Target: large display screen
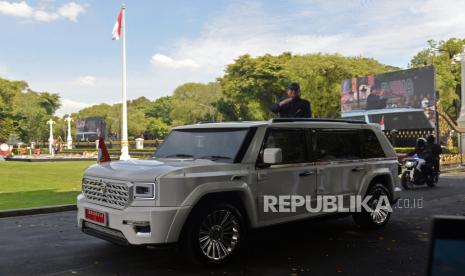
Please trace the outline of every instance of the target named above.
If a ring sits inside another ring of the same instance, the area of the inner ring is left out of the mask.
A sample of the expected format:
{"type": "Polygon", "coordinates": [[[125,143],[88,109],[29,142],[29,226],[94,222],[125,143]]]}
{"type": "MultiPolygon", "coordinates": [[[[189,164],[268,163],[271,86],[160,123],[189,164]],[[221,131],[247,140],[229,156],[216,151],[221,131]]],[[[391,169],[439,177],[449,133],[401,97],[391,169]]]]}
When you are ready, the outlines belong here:
{"type": "Polygon", "coordinates": [[[93,142],[98,139],[99,135],[106,136],[106,129],[105,122],[103,117],[91,117],[89,118],[81,118],[77,119],[76,128],[76,138],[78,142],[93,142]]]}
{"type": "MultiPolygon", "coordinates": [[[[398,71],[349,79],[342,81],[341,110],[344,114],[352,113],[356,110],[363,110],[367,115],[380,114],[378,120],[373,119],[373,122],[384,121],[388,128],[407,129],[415,128],[412,126],[403,126],[410,121],[405,118],[409,115],[414,122],[421,122],[429,120],[430,124],[425,124],[429,127],[434,126],[436,121],[436,114],[435,110],[436,100],[434,72],[434,66],[427,66],[425,67],[398,71]],[[411,110],[404,110],[409,107],[411,110]],[[423,118],[418,118],[419,114],[423,118]],[[388,119],[393,116],[393,120],[388,119]],[[398,122],[394,121],[396,117],[398,122]]],[[[425,128],[423,123],[421,128],[425,128]]]]}

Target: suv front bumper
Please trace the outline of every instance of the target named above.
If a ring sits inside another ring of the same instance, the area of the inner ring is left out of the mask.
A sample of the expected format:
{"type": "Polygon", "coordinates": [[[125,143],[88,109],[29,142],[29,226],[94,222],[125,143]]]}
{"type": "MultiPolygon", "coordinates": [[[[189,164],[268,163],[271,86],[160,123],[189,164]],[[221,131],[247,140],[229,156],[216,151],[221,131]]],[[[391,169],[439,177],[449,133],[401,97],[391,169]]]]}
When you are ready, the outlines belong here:
{"type": "Polygon", "coordinates": [[[173,243],[177,241],[185,220],[189,214],[190,206],[176,207],[128,207],[122,210],[115,209],[87,202],[83,196],[79,195],[77,199],[77,219],[79,228],[85,233],[120,244],[143,245],[173,243]],[[106,225],[101,225],[85,218],[85,209],[91,210],[104,213],[106,217],[106,225]]]}

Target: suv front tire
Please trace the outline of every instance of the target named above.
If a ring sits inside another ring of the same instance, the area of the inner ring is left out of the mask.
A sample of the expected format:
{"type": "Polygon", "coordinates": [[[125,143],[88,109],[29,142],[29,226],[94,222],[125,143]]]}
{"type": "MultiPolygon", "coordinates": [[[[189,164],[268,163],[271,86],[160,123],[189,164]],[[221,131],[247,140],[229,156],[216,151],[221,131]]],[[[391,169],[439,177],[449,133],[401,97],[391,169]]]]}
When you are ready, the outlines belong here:
{"type": "Polygon", "coordinates": [[[222,264],[232,259],[239,249],[245,237],[246,231],[245,222],[241,213],[234,205],[227,203],[218,203],[206,202],[194,209],[188,221],[181,240],[181,248],[186,258],[192,263],[202,263],[208,265],[213,265],[222,264]]]}
{"type": "Polygon", "coordinates": [[[382,208],[377,211],[375,208],[382,195],[383,196],[387,196],[389,203],[393,201],[390,193],[386,186],[382,184],[375,184],[371,185],[366,195],[367,196],[373,196],[368,202],[368,206],[374,211],[369,212],[364,209],[359,212],[353,214],[353,218],[356,224],[365,229],[377,229],[382,227],[387,224],[392,213],[382,208]]]}

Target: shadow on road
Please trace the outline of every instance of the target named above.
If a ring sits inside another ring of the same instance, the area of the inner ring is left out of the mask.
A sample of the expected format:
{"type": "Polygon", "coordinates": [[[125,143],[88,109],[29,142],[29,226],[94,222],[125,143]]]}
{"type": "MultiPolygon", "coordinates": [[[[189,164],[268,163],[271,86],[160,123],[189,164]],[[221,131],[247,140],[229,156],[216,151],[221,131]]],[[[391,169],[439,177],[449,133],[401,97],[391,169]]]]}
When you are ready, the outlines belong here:
{"type": "Polygon", "coordinates": [[[394,221],[384,229],[376,231],[363,231],[356,226],[350,218],[339,217],[335,220],[327,219],[309,220],[291,223],[255,230],[249,234],[247,243],[235,260],[228,264],[217,268],[207,267],[197,267],[185,264],[175,249],[167,250],[154,250],[135,247],[131,248],[115,246],[110,244],[101,244],[94,251],[94,258],[102,260],[97,271],[104,272],[111,271],[120,275],[130,275],[136,271],[141,276],[163,271],[163,275],[309,275],[348,275],[389,275],[396,272],[404,272],[411,267],[412,272],[421,275],[426,264],[423,260],[426,255],[427,242],[425,236],[417,237],[422,230],[412,224],[410,231],[406,231],[406,224],[403,228],[398,222],[394,221]],[[121,259],[121,262],[105,262],[112,258],[121,259]],[[125,262],[121,256],[126,256],[125,262]],[[421,249],[417,253],[414,249],[421,249]]]}

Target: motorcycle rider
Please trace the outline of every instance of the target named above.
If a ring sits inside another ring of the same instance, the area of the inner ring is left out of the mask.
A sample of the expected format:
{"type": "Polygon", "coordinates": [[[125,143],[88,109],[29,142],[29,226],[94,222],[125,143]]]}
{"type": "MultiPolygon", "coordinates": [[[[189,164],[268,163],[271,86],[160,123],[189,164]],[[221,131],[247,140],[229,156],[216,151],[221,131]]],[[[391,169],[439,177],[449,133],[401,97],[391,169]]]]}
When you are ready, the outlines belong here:
{"type": "Polygon", "coordinates": [[[442,149],[440,145],[435,143],[435,137],[434,135],[430,135],[426,138],[427,142],[427,149],[428,147],[432,155],[432,160],[433,170],[435,173],[439,173],[440,171],[440,156],[442,153],[442,149]]]}
{"type": "Polygon", "coordinates": [[[430,168],[433,161],[432,157],[433,157],[431,150],[427,145],[427,140],[424,138],[418,138],[416,141],[416,145],[415,150],[412,151],[407,154],[407,156],[412,156],[417,155],[420,159],[417,163],[416,169],[421,172],[427,173],[428,170],[430,168]],[[426,169],[427,171],[423,171],[426,169]]]}

